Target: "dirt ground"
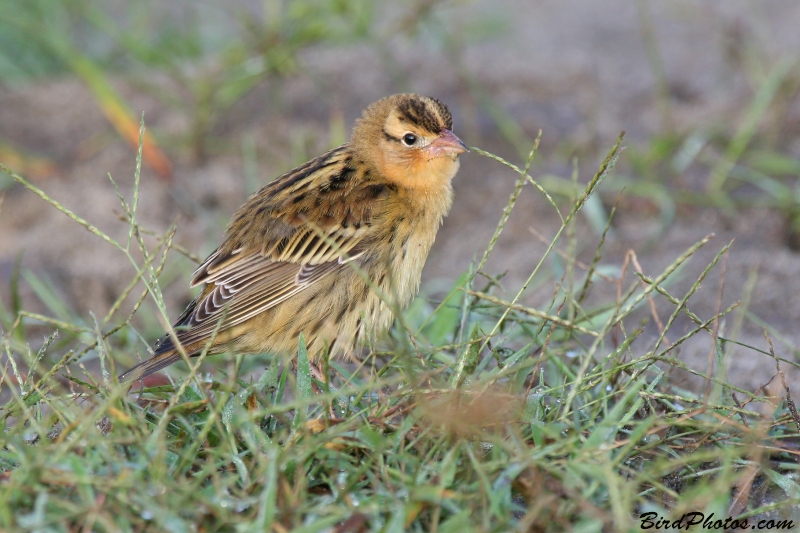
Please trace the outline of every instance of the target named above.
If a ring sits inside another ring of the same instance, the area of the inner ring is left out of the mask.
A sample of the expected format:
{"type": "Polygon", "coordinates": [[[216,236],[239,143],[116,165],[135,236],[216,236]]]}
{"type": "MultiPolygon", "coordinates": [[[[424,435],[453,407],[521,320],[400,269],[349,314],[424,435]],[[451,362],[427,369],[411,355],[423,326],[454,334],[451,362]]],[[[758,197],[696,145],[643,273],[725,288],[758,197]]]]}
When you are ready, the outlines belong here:
{"type": "MultiPolygon", "coordinates": [[[[254,188],[295,165],[298,142],[310,157],[327,147],[330,116],[341,112],[348,128],[366,104],[389,93],[410,90],[435,96],[447,103],[455,115],[455,130],[466,142],[520,161],[488,115],[476,105],[460,69],[466,68],[533,139],[540,128],[544,134],[533,176],[550,173],[569,178],[571,155],[579,155],[580,179],[587,181],[621,129],[627,131],[626,146],[644,148],[668,126],[680,132],[735,128],[754,91],[738,65],[736,53],[752,49],[771,61],[800,50],[800,4],[792,1],[679,1],[651,4],[656,38],[670,94],[668,124],[660,113],[652,64],[648,59],[636,1],[576,2],[509,0],[477,2],[451,10],[453,26],[467,32],[475,20],[500,20],[504,31],[483,39],[466,39],[461,68],[426,39],[414,42],[398,39],[394,48],[404,83],[394,82],[375,51],[362,47],[316,48],[302,53],[303,73],[256,89],[224,114],[214,131],[214,147],[206,161],[191,160],[185,149],[165,143],[176,169],[173,184],[163,181],[147,168],[143,171],[139,219],[158,232],[179,220],[176,241],[202,257],[218,243],[226,219],[254,188]],[[243,145],[252,142],[257,152],[255,167],[243,155],[243,145]]],[[[671,290],[681,297],[721,247],[736,238],[725,264],[724,289],[720,304],[720,267],[712,274],[689,304],[704,319],[740,298],[751,273],[759,275],[747,312],[780,331],[785,343],[776,338],[777,354],[794,360],[800,317],[800,257],[786,246],[781,214],[760,208],[729,215],[703,206],[682,206],[663,235],[652,203],[626,197],[620,207],[602,264],[620,266],[627,251],[634,250],[646,273],[657,275],[687,248],[710,232],[717,236],[693,258],[671,290]]],[[[0,85],[0,137],[26,150],[53,158],[59,166],[59,175],[36,181],[49,195],[116,238],[124,239],[128,228],[118,219],[119,204],[107,174],[111,174],[130,198],[136,157],[103,117],[89,91],[78,81],[68,77],[22,86],[0,85]]],[[[134,273],[126,258],[17,185],[6,190],[0,213],[0,285],[7,288],[16,256],[24,249],[23,266],[49,278],[75,309],[102,316],[134,273]]],[[[455,182],[456,202],[440,233],[424,274],[424,290],[430,294],[444,289],[485,249],[517,177],[496,163],[469,153],[455,182]]],[[[486,270],[509,273],[503,282],[509,291],[517,289],[546,249],[530,228],[550,238],[559,227],[557,216],[536,190],[527,186],[486,270]]],[[[122,78],[114,82],[136,113],[144,111],[148,126],[163,138],[187,133],[188,120],[122,78]]],[[[775,372],[772,359],[741,347],[730,361],[729,373],[734,382],[752,390],[766,383],[775,372]]],[[[167,270],[167,300],[175,316],[187,302],[186,262],[175,261],[167,270]]],[[[711,347],[710,336],[698,336],[684,347],[679,357],[699,368],[706,368],[711,347]]],[[[786,113],[788,155],[800,158],[800,103],[796,97],[786,113]]],[[[757,323],[746,319],[739,339],[762,349],[768,347],[757,323]]],[[[579,227],[582,260],[590,260],[598,238],[584,222],[579,227]]],[[[624,154],[607,187],[612,191],[614,179],[638,180],[624,154]]],[[[527,297],[530,304],[542,306],[548,303],[553,281],[527,297]]],[[[22,284],[26,309],[44,310],[27,284],[22,284]]],[[[690,326],[680,321],[670,338],[674,341],[690,326]]],[[[659,307],[662,321],[668,317],[670,306],[659,307]]],[[[687,176],[689,187],[705,175],[687,176]]],[[[735,321],[730,318],[722,326],[727,332],[735,321]]],[[[608,192],[603,199],[612,202],[616,192],[608,192]]]]}

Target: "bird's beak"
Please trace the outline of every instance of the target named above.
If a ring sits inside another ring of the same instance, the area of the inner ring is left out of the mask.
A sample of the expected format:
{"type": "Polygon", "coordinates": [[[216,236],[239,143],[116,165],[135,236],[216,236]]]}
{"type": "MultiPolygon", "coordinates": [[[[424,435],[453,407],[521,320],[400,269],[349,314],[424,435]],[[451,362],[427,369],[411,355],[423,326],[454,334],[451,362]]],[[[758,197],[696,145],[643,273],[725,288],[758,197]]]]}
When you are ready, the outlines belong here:
{"type": "Polygon", "coordinates": [[[432,159],[440,157],[449,157],[455,160],[459,154],[469,151],[466,145],[454,134],[449,130],[445,128],[440,134],[426,149],[428,153],[428,158],[432,159]]]}

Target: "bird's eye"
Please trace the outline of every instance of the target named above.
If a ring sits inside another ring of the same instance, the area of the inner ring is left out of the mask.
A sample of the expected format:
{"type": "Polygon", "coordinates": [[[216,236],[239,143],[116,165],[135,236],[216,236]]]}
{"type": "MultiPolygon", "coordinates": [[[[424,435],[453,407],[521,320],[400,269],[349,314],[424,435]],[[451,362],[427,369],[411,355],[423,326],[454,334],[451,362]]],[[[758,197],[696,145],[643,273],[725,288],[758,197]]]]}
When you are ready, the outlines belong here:
{"type": "Polygon", "coordinates": [[[406,133],[403,137],[402,139],[403,143],[407,146],[412,146],[416,143],[418,138],[415,134],[411,133],[406,133]]]}

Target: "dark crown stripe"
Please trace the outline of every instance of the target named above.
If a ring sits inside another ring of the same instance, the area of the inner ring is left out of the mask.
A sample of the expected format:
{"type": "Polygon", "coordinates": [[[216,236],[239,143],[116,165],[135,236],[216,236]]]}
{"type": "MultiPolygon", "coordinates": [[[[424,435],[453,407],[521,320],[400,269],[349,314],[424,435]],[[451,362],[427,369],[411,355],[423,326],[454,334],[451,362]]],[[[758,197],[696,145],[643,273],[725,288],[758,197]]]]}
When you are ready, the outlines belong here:
{"type": "Polygon", "coordinates": [[[443,128],[452,129],[452,117],[447,107],[437,100],[430,98],[409,98],[397,104],[401,120],[420,126],[432,133],[439,133],[443,128]]]}

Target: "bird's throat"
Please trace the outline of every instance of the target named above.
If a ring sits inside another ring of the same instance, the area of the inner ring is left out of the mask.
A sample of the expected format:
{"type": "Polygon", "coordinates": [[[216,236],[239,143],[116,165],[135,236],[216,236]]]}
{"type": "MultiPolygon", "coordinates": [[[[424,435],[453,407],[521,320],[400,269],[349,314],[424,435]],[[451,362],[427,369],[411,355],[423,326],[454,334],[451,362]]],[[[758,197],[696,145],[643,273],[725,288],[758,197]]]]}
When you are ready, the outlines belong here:
{"type": "Polygon", "coordinates": [[[459,161],[448,157],[440,157],[433,159],[415,158],[409,161],[384,161],[383,170],[384,176],[401,187],[421,192],[434,193],[444,192],[450,188],[450,182],[455,175],[459,167],[459,161]]]}

